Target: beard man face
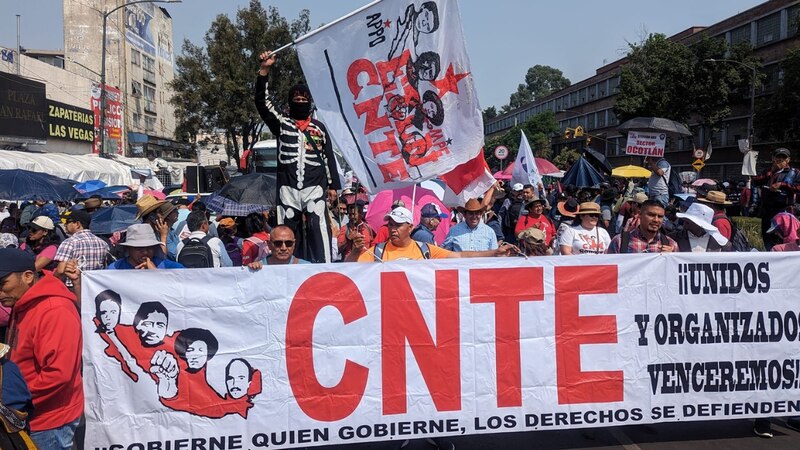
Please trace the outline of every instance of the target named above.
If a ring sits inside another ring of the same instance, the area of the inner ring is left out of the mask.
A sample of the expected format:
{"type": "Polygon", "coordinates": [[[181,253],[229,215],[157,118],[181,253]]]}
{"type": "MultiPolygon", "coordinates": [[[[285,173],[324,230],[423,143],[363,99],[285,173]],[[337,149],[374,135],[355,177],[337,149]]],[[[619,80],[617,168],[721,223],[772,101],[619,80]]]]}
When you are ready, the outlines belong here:
{"type": "Polygon", "coordinates": [[[162,343],[167,331],[167,318],[163,313],[155,312],[151,312],[135,327],[143,344],[149,346],[154,346],[162,343]]]}

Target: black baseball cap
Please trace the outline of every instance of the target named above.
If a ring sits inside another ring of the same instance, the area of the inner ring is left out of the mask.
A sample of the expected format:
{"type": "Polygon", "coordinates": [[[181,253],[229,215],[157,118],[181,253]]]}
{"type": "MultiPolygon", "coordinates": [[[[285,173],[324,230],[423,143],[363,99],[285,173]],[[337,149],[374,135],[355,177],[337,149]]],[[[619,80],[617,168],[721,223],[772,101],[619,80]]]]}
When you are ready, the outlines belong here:
{"type": "Polygon", "coordinates": [[[91,221],[91,217],[89,213],[83,210],[75,210],[70,213],[70,215],[66,217],[66,223],[75,222],[80,222],[85,230],[89,228],[91,221]]]}
{"type": "Polygon", "coordinates": [[[13,273],[20,273],[28,271],[35,271],[35,257],[33,253],[28,252],[14,248],[2,248],[0,251],[0,279],[5,277],[13,273]]]}

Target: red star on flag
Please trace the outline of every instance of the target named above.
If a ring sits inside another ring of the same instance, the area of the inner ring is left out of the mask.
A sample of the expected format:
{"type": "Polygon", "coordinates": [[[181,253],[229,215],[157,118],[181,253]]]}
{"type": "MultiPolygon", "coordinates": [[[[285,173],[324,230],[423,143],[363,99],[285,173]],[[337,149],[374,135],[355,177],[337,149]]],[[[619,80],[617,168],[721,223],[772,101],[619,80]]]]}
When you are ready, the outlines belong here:
{"type": "Polygon", "coordinates": [[[458,82],[470,75],[470,72],[455,74],[453,66],[451,62],[447,69],[444,78],[431,82],[438,89],[440,98],[444,97],[449,91],[459,95],[458,82]]]}
{"type": "Polygon", "coordinates": [[[384,28],[390,28],[391,26],[391,21],[389,20],[387,20],[383,22],[384,28]]]}

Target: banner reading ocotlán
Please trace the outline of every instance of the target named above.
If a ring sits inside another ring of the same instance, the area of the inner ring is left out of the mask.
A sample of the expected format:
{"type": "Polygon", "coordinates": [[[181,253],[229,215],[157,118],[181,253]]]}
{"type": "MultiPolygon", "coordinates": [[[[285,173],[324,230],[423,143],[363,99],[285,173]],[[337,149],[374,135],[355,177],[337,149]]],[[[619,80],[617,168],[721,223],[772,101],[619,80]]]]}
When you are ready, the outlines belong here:
{"type": "Polygon", "coordinates": [[[304,38],[296,46],[302,67],[322,119],[362,183],[372,192],[401,187],[438,176],[475,157],[481,149],[483,141],[483,123],[464,42],[457,0],[436,0],[423,2],[401,1],[377,2],[330,26],[304,38]]]}
{"type": "Polygon", "coordinates": [[[173,271],[86,272],[82,302],[88,449],[196,448],[235,449],[278,448],[450,435],[800,414],[800,358],[797,303],[787,294],[800,288],[791,255],[752,253],[717,255],[627,255],[604,258],[495,258],[362,264],[269,266],[257,273],[239,269],[173,271]]]}

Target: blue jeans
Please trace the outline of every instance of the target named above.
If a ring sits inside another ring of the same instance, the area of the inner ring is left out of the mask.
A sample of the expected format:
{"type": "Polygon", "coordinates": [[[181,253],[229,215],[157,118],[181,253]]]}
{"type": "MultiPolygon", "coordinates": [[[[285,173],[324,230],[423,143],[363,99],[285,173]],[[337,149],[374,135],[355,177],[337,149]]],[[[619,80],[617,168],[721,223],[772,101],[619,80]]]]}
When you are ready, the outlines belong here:
{"type": "Polygon", "coordinates": [[[60,427],[48,430],[33,432],[29,433],[31,438],[40,450],[71,450],[73,445],[73,440],[76,429],[81,419],[77,419],[60,427]]]}

